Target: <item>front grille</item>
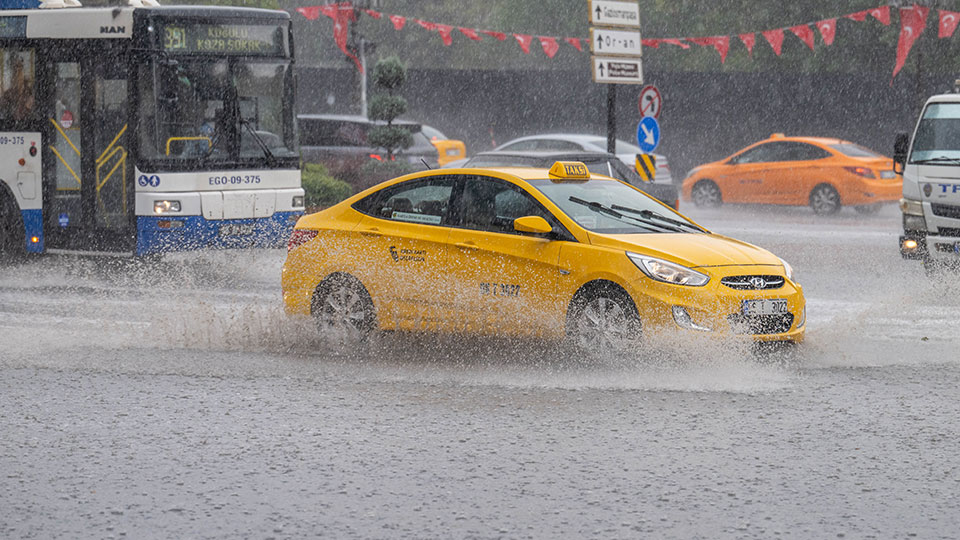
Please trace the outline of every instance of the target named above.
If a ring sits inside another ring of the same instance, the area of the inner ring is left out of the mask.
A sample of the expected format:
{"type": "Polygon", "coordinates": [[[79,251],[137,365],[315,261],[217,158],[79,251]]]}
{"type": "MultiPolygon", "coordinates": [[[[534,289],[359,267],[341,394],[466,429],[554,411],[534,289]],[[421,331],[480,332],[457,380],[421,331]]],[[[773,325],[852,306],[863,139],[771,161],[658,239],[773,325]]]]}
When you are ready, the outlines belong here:
{"type": "Polygon", "coordinates": [[[937,236],[952,237],[960,237],[960,228],[938,227],[938,232],[934,234],[937,236]]]}
{"type": "Polygon", "coordinates": [[[931,207],[933,214],[937,216],[955,219],[960,219],[960,206],[933,203],[931,207]]]}
{"type": "Polygon", "coordinates": [[[759,290],[776,289],[782,287],[785,281],[782,276],[770,275],[742,275],[738,276],[729,276],[721,279],[722,284],[733,289],[740,290],[759,290]]]}
{"type": "Polygon", "coordinates": [[[788,314],[771,315],[749,316],[741,314],[733,314],[727,317],[733,331],[738,334],[774,334],[785,333],[791,328],[794,318],[793,314],[787,313],[788,314]]]}

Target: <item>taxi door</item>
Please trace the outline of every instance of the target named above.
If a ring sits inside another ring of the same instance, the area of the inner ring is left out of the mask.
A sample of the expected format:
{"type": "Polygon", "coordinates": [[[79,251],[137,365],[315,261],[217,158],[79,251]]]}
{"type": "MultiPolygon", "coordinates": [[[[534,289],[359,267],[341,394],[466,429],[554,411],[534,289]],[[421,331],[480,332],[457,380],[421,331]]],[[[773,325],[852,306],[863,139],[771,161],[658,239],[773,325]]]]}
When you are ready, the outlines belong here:
{"type": "Polygon", "coordinates": [[[450,231],[448,222],[455,179],[451,177],[433,177],[419,181],[406,182],[394,187],[384,189],[355,230],[355,243],[341,254],[347,261],[345,265],[356,275],[367,288],[376,305],[381,324],[386,328],[396,328],[408,330],[428,330],[447,319],[450,306],[442,291],[446,289],[447,237],[450,231]]]}
{"type": "Polygon", "coordinates": [[[737,203],[759,203],[770,202],[770,198],[782,181],[781,177],[786,171],[789,164],[779,163],[783,142],[770,142],[755,146],[730,159],[723,171],[719,176],[718,181],[724,202],[737,203]]]}
{"type": "Polygon", "coordinates": [[[555,228],[562,227],[533,197],[514,184],[497,178],[478,176],[466,176],[460,201],[457,221],[448,238],[450,249],[449,270],[456,290],[452,297],[457,302],[461,331],[529,335],[554,332],[563,324],[562,311],[556,290],[560,272],[559,261],[562,242],[545,237],[518,233],[512,228],[515,218],[533,215],[543,217],[555,228]]]}

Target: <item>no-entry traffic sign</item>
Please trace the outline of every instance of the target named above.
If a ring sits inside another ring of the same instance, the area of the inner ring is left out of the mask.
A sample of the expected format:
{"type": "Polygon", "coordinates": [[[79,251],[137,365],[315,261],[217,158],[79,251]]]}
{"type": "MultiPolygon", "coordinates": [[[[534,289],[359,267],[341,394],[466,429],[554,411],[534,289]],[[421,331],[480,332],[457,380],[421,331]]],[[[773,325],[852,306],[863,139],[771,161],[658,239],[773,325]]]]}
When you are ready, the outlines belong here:
{"type": "Polygon", "coordinates": [[[648,117],[659,118],[662,108],[662,97],[658,89],[652,85],[647,85],[641,91],[639,97],[638,107],[642,117],[648,117]]]}

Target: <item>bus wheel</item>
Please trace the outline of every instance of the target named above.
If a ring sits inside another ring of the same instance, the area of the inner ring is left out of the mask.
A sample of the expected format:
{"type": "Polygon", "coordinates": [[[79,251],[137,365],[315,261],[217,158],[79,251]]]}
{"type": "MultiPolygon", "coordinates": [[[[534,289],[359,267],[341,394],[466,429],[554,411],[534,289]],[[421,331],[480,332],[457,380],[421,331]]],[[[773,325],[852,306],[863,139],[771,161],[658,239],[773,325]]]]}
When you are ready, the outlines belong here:
{"type": "Polygon", "coordinates": [[[358,345],[366,339],[377,324],[373,302],[368,292],[358,280],[346,274],[337,274],[326,279],[319,285],[313,297],[311,311],[322,337],[329,339],[343,346],[351,346],[358,345]]]}
{"type": "Polygon", "coordinates": [[[24,229],[21,216],[11,198],[0,192],[0,260],[7,260],[21,256],[25,253],[25,242],[24,229]]]}

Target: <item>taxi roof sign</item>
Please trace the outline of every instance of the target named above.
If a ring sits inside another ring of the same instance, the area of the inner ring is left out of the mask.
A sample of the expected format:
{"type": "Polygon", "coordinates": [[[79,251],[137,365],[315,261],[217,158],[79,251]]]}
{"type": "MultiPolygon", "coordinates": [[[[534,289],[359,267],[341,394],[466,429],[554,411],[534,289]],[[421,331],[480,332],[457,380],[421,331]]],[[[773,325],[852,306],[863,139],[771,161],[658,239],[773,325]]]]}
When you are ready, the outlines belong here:
{"type": "Polygon", "coordinates": [[[549,171],[549,177],[556,179],[590,179],[590,172],[584,163],[573,161],[556,161],[549,171]]]}

